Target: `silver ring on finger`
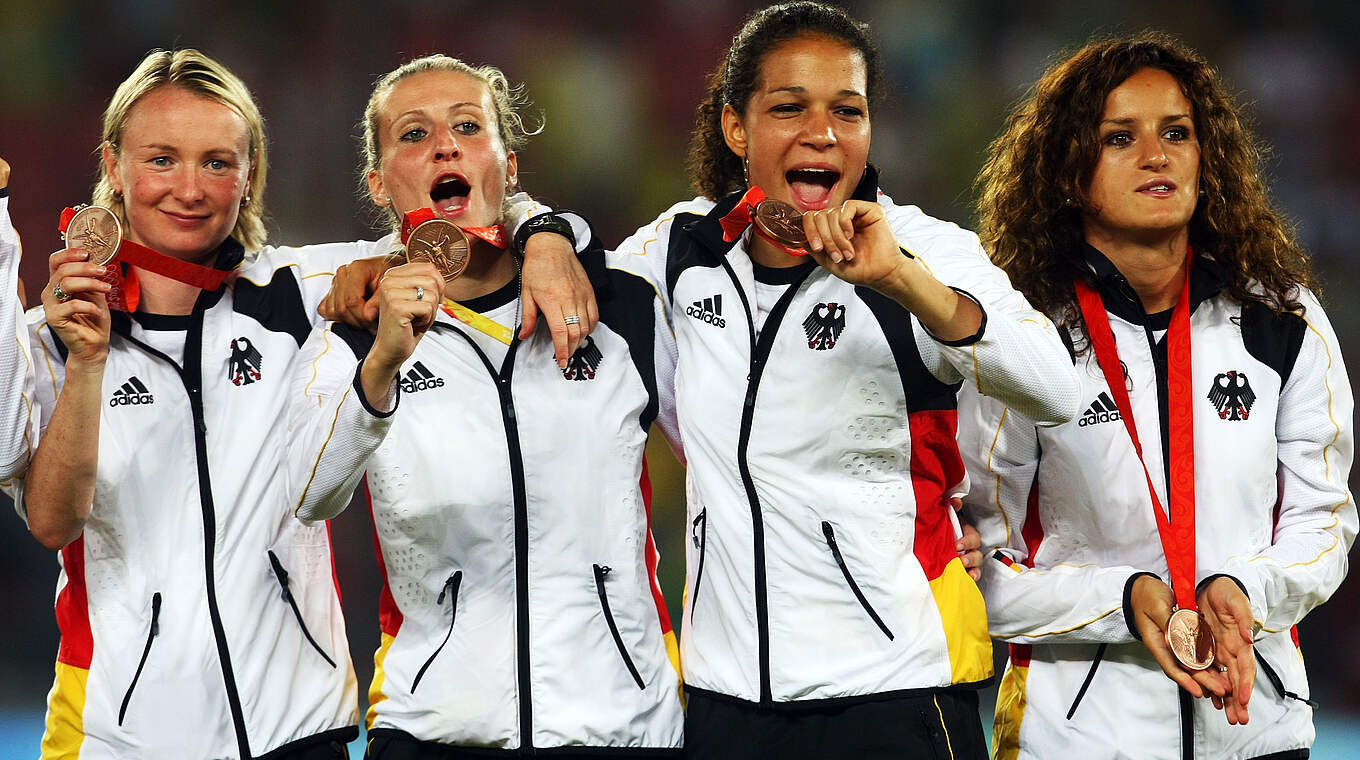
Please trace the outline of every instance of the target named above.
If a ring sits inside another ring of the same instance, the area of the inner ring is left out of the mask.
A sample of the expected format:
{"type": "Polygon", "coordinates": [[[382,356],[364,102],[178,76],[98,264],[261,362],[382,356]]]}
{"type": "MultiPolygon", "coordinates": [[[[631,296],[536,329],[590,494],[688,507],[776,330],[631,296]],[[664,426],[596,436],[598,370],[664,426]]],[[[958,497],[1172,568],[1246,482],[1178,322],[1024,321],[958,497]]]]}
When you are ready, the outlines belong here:
{"type": "Polygon", "coordinates": [[[62,287],[59,280],[52,285],[52,295],[60,302],[65,302],[71,299],[72,295],[66,292],[62,287]]]}
{"type": "Polygon", "coordinates": [[[1227,673],[1228,671],[1228,666],[1226,665],[1220,664],[1218,669],[1222,673],[1227,673]]]}
{"type": "Polygon", "coordinates": [[[418,301],[424,300],[423,299],[425,292],[422,285],[416,285],[416,294],[415,299],[418,301]]]}
{"type": "Polygon", "coordinates": [[[579,315],[573,315],[568,315],[564,317],[564,324],[568,326],[576,325],[580,323],[580,319],[579,315]]]}

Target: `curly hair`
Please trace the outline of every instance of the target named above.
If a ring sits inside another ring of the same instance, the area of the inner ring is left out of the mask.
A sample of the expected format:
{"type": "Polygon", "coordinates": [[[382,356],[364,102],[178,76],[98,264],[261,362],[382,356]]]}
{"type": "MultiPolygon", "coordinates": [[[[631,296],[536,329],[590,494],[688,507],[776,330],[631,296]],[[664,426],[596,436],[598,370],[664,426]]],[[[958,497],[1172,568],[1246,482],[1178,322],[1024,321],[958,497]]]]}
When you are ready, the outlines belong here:
{"type": "MultiPolygon", "coordinates": [[[[492,65],[474,66],[444,54],[435,54],[414,59],[383,75],[376,80],[365,109],[362,123],[362,161],[358,175],[360,196],[371,200],[366,179],[371,172],[380,168],[382,157],[379,137],[381,114],[387,99],[398,83],[411,76],[430,71],[445,71],[463,74],[481,82],[490,94],[495,105],[498,134],[507,153],[519,150],[527,143],[529,137],[540,133],[544,126],[540,115],[534,128],[528,127],[522,114],[530,105],[523,85],[512,85],[500,69],[492,65]]],[[[383,226],[394,232],[400,229],[400,217],[392,206],[376,207],[383,226]]]]}
{"type": "MultiPolygon", "coordinates": [[[[178,87],[199,96],[218,102],[239,114],[246,124],[249,139],[248,152],[251,168],[243,204],[231,235],[250,252],[264,245],[266,237],[264,198],[268,163],[264,123],[259,109],[245,84],[221,63],[195,49],[186,48],[173,50],[154,49],[145,56],[131,75],[120,84],[104,113],[101,140],[117,154],[121,154],[123,133],[133,108],[142,98],[162,87],[178,87]]],[[[92,194],[93,203],[110,208],[127,225],[126,209],[121,194],[115,192],[107,167],[101,160],[98,178],[92,194]]]]}
{"type": "Polygon", "coordinates": [[[1094,40],[1047,70],[1007,118],[1003,132],[990,146],[978,180],[979,236],[992,257],[1033,305],[1059,322],[1081,325],[1072,283],[1090,277],[1079,253],[1083,238],[1082,208],[1101,149],[1098,130],[1108,94],[1133,74],[1148,67],[1170,73],[1192,105],[1194,124],[1201,152],[1200,179],[1201,197],[1189,223],[1189,241],[1196,249],[1208,252],[1225,269],[1225,291],[1238,302],[1257,301],[1276,311],[1299,311],[1299,286],[1312,287],[1308,257],[1298,245],[1292,225],[1271,205],[1260,169],[1264,149],[1243,123],[1242,110],[1209,64],[1179,40],[1154,30],[1133,36],[1094,40]]]}
{"type": "Polygon", "coordinates": [[[805,36],[819,35],[844,42],[862,55],[866,66],[869,105],[871,113],[882,97],[883,68],[879,51],[869,36],[867,25],[852,18],[842,9],[816,2],[802,1],[769,6],[750,15],[734,38],[725,58],[709,76],[707,94],[697,110],[686,163],[687,175],[693,190],[714,202],[732,192],[744,189],[745,183],[741,159],[729,149],[724,138],[721,119],[724,106],[731,105],[737,113],[743,114],[757,86],[763,59],[773,48],[784,42],[805,36]]]}

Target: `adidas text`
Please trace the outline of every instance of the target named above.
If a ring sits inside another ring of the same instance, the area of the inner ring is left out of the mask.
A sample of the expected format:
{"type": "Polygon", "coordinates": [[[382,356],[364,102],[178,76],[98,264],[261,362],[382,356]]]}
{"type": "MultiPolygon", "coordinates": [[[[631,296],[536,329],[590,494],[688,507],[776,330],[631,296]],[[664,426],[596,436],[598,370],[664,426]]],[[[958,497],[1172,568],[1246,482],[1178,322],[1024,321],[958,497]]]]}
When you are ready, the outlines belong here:
{"type": "Polygon", "coordinates": [[[148,389],[136,376],[131,377],[115,391],[109,401],[109,406],[114,407],[125,405],[148,405],[154,403],[154,398],[148,389]]]}
{"type": "Polygon", "coordinates": [[[434,376],[422,362],[416,361],[413,366],[400,380],[400,387],[403,392],[410,393],[436,388],[443,387],[445,383],[444,379],[434,376]]]}
{"type": "Polygon", "coordinates": [[[1100,423],[1114,421],[1118,421],[1122,419],[1120,414],[1117,410],[1112,412],[1108,411],[1102,411],[1098,413],[1088,413],[1081,418],[1078,424],[1080,426],[1088,426],[1100,423]]]}
{"type": "Polygon", "coordinates": [[[720,328],[725,328],[726,322],[722,315],[722,297],[720,293],[696,302],[686,308],[685,313],[696,320],[710,324],[720,328]]]}

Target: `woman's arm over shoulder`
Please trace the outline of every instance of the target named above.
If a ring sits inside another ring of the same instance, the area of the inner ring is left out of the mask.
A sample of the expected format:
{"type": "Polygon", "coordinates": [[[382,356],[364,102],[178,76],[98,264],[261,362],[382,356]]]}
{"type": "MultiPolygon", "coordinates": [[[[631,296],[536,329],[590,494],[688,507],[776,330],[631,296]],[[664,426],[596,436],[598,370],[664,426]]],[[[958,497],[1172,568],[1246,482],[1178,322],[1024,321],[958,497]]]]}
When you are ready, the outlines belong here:
{"type": "Polygon", "coordinates": [[[664,211],[653,221],[639,228],[616,248],[606,253],[609,266],[629,272],[645,279],[652,284],[663,297],[667,299],[666,284],[667,264],[670,252],[669,247],[677,218],[684,220],[706,215],[716,204],[702,197],[676,203],[664,211]]]}
{"type": "Polygon", "coordinates": [[[1298,355],[1280,394],[1276,423],[1279,499],[1274,541],[1261,553],[1234,556],[1219,572],[1230,575],[1241,583],[1249,599],[1256,625],[1267,633],[1287,630],[1333,593],[1347,574],[1349,552],[1357,535],[1357,509],[1348,485],[1354,446],[1352,389],[1334,331],[1319,302],[1309,293],[1303,293],[1303,335],[1298,355]]]}

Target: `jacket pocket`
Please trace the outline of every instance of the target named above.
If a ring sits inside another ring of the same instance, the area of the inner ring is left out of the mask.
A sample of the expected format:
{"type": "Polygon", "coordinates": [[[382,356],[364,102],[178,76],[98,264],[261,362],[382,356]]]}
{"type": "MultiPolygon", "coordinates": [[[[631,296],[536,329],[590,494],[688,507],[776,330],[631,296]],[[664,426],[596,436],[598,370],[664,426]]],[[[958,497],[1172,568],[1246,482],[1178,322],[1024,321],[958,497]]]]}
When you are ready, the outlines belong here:
{"type": "Polygon", "coordinates": [[[1286,688],[1282,678],[1277,671],[1264,657],[1258,649],[1254,649],[1254,654],[1261,671],[1283,699],[1291,699],[1305,703],[1316,710],[1319,706],[1317,702],[1309,698],[1304,697],[1286,688]]]}
{"type": "Polygon", "coordinates": [[[605,578],[611,571],[611,567],[594,564],[593,569],[596,586],[603,613],[619,653],[632,677],[640,690],[645,689],[644,683],[640,674],[627,651],[611,611],[605,586],[605,578]]]}
{"type": "Polygon", "coordinates": [[[690,601],[691,621],[697,609],[697,603],[703,575],[704,563],[706,552],[706,535],[707,531],[706,508],[701,510],[692,522],[691,533],[691,539],[698,554],[697,566],[695,576],[694,586],[690,594],[690,601]]]}
{"type": "Polygon", "coordinates": [[[453,573],[445,582],[436,600],[436,606],[442,606],[447,597],[450,603],[449,624],[444,639],[423,663],[412,682],[410,693],[414,692],[428,669],[447,643],[451,635],[456,618],[457,600],[463,572],[459,570],[453,573]]]}
{"type": "Polygon", "coordinates": [[[1103,643],[1098,646],[1087,674],[1075,697],[1073,702],[1066,715],[1066,719],[1070,721],[1073,717],[1089,686],[1093,679],[1106,651],[1108,645],[1103,643]]]}
{"type": "Polygon", "coordinates": [[[142,673],[150,653],[154,639],[158,636],[158,620],[162,597],[160,592],[154,592],[152,598],[152,609],[151,620],[145,645],[133,677],[122,700],[118,716],[118,725],[122,726],[131,698],[142,673]]]}
{"type": "Polygon", "coordinates": [[[889,640],[894,640],[894,635],[874,609],[857,584],[848,567],[837,544],[833,527],[828,521],[823,521],[821,525],[827,544],[847,584],[866,612],[889,640]]]}
{"type": "Polygon", "coordinates": [[[275,575],[280,585],[282,598],[288,603],[296,619],[305,638],[317,652],[332,668],[336,667],[334,660],[325,652],[309,631],[299,608],[289,586],[288,574],[273,550],[268,550],[268,556],[275,575]]]}

